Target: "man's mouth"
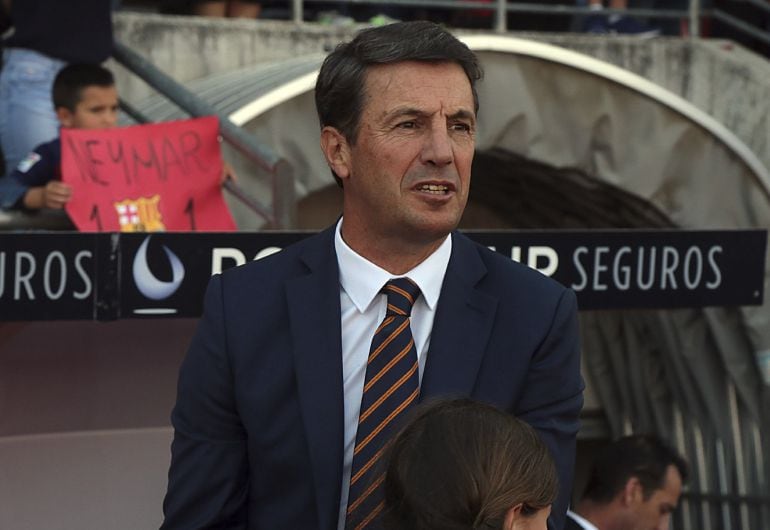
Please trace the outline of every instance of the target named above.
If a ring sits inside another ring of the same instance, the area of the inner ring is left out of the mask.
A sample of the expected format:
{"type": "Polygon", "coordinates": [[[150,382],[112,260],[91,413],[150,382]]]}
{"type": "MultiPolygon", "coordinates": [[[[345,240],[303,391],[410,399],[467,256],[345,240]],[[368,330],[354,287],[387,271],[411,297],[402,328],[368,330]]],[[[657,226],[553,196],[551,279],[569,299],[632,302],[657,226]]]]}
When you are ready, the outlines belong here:
{"type": "Polygon", "coordinates": [[[442,195],[447,194],[450,190],[449,186],[438,184],[424,184],[417,187],[418,191],[438,195],[442,195]]]}

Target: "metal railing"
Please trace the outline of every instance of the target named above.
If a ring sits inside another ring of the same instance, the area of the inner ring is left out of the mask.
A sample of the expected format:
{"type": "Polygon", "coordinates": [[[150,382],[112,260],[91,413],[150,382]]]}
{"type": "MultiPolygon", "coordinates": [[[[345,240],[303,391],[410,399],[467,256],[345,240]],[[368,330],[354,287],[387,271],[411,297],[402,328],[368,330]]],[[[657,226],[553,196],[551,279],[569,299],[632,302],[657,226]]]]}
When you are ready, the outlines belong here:
{"type": "MultiPolygon", "coordinates": [[[[510,2],[506,0],[473,1],[465,0],[292,0],[291,9],[292,20],[300,24],[304,19],[304,4],[333,3],[344,5],[381,5],[449,9],[458,11],[487,9],[494,15],[491,29],[497,32],[504,32],[508,30],[507,15],[512,13],[560,16],[594,16],[597,12],[586,6],[564,4],[548,5],[531,2],[510,2]]],[[[770,33],[767,29],[754,26],[720,9],[703,7],[702,0],[689,0],[688,7],[679,9],[641,8],[616,9],[608,8],[602,9],[602,14],[617,14],[643,18],[677,20],[687,21],[690,37],[701,37],[701,20],[712,19],[720,22],[748,36],[770,45],[770,33]]],[[[770,13],[770,5],[762,0],[733,0],[734,4],[748,4],[770,13]]]]}
{"type": "MultiPolygon", "coordinates": [[[[516,13],[561,16],[569,15],[574,16],[584,16],[595,15],[596,11],[586,6],[568,5],[545,5],[536,3],[510,2],[506,0],[475,1],[459,0],[342,0],[292,0],[292,21],[299,23],[303,21],[304,13],[304,4],[323,3],[327,4],[331,2],[335,3],[353,5],[376,5],[401,6],[463,10],[473,10],[488,9],[494,12],[494,20],[493,29],[498,32],[507,32],[507,14],[516,13]]],[[[607,8],[602,10],[602,14],[622,14],[641,17],[667,19],[688,19],[692,27],[699,27],[698,19],[711,10],[705,10],[700,7],[700,0],[690,0],[690,7],[686,9],[652,9],[640,8],[618,9],[607,8]]]]}
{"type": "Polygon", "coordinates": [[[723,530],[742,530],[765,529],[770,521],[770,497],[757,495],[720,494],[692,491],[684,491],[680,500],[681,508],[674,512],[672,527],[677,528],[697,528],[701,529],[716,528],[723,530]]]}

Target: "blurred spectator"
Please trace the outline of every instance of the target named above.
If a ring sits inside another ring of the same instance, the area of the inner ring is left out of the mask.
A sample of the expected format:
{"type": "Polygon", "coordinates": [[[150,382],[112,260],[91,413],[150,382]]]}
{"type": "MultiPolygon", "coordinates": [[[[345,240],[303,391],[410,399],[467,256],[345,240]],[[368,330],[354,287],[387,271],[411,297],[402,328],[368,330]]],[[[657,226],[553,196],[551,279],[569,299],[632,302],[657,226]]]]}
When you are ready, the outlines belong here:
{"type": "Polygon", "coordinates": [[[683,482],[687,480],[688,470],[687,463],[679,454],[660,439],[651,435],[636,435],[625,437],[611,443],[599,452],[596,458],[582,499],[574,512],[568,512],[564,530],[626,530],[645,529],[668,530],[671,514],[677,506],[682,489],[683,482]]]}
{"type": "Polygon", "coordinates": [[[234,18],[258,18],[261,12],[261,6],[260,2],[251,0],[192,0],[192,13],[201,16],[227,17],[234,18]]]}
{"type": "MultiPolygon", "coordinates": [[[[604,0],[588,0],[588,6],[597,13],[588,17],[584,20],[583,31],[590,33],[608,34],[606,33],[631,34],[646,37],[658,36],[661,32],[660,28],[650,26],[644,22],[636,18],[616,13],[610,14],[602,13],[605,7],[604,0]]],[[[607,7],[611,9],[622,9],[624,10],[629,8],[629,0],[609,0],[607,7]]],[[[640,6],[635,6],[632,3],[632,7],[651,7],[647,1],[648,5],[640,6]]],[[[579,0],[579,4],[586,5],[586,0],[579,0]]]]}
{"type": "Polygon", "coordinates": [[[51,88],[54,77],[65,64],[73,62],[98,64],[106,60],[112,53],[112,26],[110,0],[3,0],[9,8],[14,32],[4,41],[3,66],[0,75],[0,144],[5,157],[5,173],[16,167],[24,156],[39,144],[57,137],[57,120],[51,101],[51,88]]]}
{"type": "Polygon", "coordinates": [[[10,0],[0,0],[0,36],[11,27],[10,10],[10,0]]]}
{"type": "Polygon", "coordinates": [[[260,1],[250,0],[161,0],[160,11],[163,13],[218,17],[239,18],[247,18],[254,19],[260,17],[262,10],[262,5],[260,1]]]}
{"type": "MultiPolygon", "coordinates": [[[[62,128],[89,129],[108,129],[116,126],[118,115],[118,94],[113,75],[109,70],[98,64],[68,64],[60,70],[53,83],[52,98],[58,122],[62,128]]],[[[58,136],[54,139],[40,144],[21,161],[8,176],[0,178],[0,208],[29,210],[50,209],[63,209],[72,194],[71,187],[61,181],[61,144],[58,136]]],[[[223,161],[221,178],[223,183],[227,179],[238,180],[232,166],[223,161]]]]}
{"type": "MultiPolygon", "coordinates": [[[[568,31],[572,17],[568,14],[563,15],[552,13],[538,13],[518,12],[508,12],[507,21],[507,26],[509,30],[516,31],[532,31],[563,32],[568,31]]],[[[561,5],[571,3],[567,0],[542,0],[536,4],[543,5],[549,5],[556,8],[561,5]]],[[[534,2],[520,1],[517,0],[510,3],[518,3],[534,5],[534,2]]]]}
{"type": "MultiPolygon", "coordinates": [[[[56,115],[61,127],[85,129],[102,129],[114,127],[117,123],[118,96],[112,73],[102,66],[89,64],[72,64],[62,68],[54,80],[52,92],[56,115]]],[[[55,139],[42,143],[26,156],[8,176],[3,178],[6,183],[0,187],[0,207],[7,209],[39,210],[44,208],[62,209],[71,196],[71,187],[60,181],[61,147],[58,135],[55,139]]]]}

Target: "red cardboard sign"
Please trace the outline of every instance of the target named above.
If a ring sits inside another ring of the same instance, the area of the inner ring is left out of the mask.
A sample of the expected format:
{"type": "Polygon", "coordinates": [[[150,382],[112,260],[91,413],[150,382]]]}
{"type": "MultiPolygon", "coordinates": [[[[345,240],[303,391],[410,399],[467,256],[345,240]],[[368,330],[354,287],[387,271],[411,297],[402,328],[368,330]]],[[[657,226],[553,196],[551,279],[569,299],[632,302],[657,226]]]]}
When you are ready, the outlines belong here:
{"type": "Polygon", "coordinates": [[[87,232],[194,231],[233,231],[236,227],[222,196],[220,185],[222,162],[218,140],[218,121],[215,116],[194,119],[102,130],[61,129],[62,164],[62,180],[73,187],[72,199],[66,204],[66,211],[79,230],[87,232]]]}

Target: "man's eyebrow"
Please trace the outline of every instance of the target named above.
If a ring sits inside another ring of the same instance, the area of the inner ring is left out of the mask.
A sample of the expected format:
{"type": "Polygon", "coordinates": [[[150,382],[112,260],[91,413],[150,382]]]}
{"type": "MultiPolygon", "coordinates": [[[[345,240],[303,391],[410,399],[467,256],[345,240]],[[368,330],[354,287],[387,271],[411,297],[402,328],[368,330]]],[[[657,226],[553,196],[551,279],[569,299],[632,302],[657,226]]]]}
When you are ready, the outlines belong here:
{"type": "Polygon", "coordinates": [[[449,119],[457,119],[468,120],[475,123],[475,114],[467,110],[462,109],[454,113],[449,116],[449,119]]]}
{"type": "Polygon", "coordinates": [[[393,119],[405,116],[425,116],[428,114],[418,109],[410,107],[399,107],[385,113],[386,119],[393,119]]]}
{"type": "MultiPolygon", "coordinates": [[[[429,113],[419,109],[411,107],[400,107],[386,113],[386,116],[388,120],[396,119],[400,117],[409,116],[423,117],[429,115],[429,113]]],[[[448,116],[448,119],[453,120],[460,119],[469,120],[475,123],[475,114],[469,110],[461,109],[448,116]]]]}

